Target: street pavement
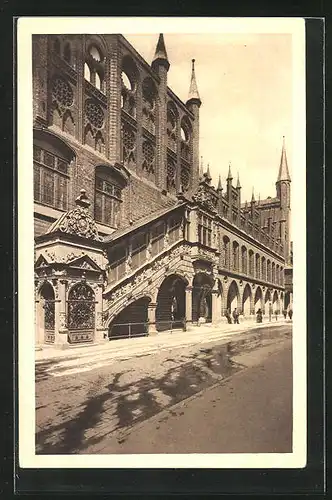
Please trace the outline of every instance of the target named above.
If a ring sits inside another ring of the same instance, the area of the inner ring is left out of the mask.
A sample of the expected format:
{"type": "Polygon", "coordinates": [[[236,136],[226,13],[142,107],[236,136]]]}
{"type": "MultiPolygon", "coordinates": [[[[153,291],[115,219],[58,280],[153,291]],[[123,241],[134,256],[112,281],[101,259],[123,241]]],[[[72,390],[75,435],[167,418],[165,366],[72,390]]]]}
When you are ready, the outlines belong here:
{"type": "MultiPolygon", "coordinates": [[[[167,410],[127,433],[120,438],[113,436],[102,443],[98,448],[98,453],[108,453],[139,454],[155,453],[292,453],[292,370],[291,341],[286,341],[274,352],[268,356],[260,349],[250,355],[249,363],[253,362],[254,366],[241,371],[226,381],[221,381],[191,398],[167,410]]],[[[246,356],[239,356],[244,363],[246,356]]]]}
{"type": "MultiPolygon", "coordinates": [[[[181,333],[155,337],[147,337],[149,345],[134,345],[144,339],[131,339],[134,347],[122,340],[108,343],[120,347],[107,350],[103,345],[101,350],[96,349],[93,353],[77,349],[60,357],[56,356],[36,361],[36,452],[45,454],[72,453],[146,453],[139,436],[144,440],[151,430],[142,430],[142,435],[137,429],[143,425],[155,425],[154,419],[166,417],[162,412],[177,412],[177,406],[183,403],[194,404],[194,400],[202,401],[186,412],[191,423],[185,423],[175,420],[172,425],[182,434],[181,425],[189,428],[195,420],[199,426],[207,411],[212,420],[201,428],[218,426],[217,415],[213,418],[215,401],[220,401],[213,392],[228,387],[228,381],[238,380],[234,393],[238,406],[224,404],[219,411],[225,434],[230,420],[236,422],[235,415],[244,420],[249,408],[256,404],[260,418],[254,418],[252,409],[249,421],[264,429],[269,421],[275,423],[270,414],[275,407],[278,415],[284,407],[286,414],[280,420],[288,433],[291,420],[288,401],[292,383],[291,370],[288,366],[291,338],[291,323],[241,330],[229,333],[213,331],[208,334],[202,332],[189,342],[188,338],[196,335],[185,331],[181,341],[181,333]],[[279,377],[283,388],[278,401],[270,406],[266,404],[268,395],[278,391],[279,377]],[[254,370],[248,378],[241,380],[250,370],[254,370]],[[259,392],[263,386],[261,407],[259,392]],[[256,394],[251,404],[249,394],[256,394]],[[270,364],[263,368],[265,360],[270,360],[270,364]],[[278,363],[278,352],[283,354],[278,363]]],[[[155,433],[163,428],[164,438],[155,434],[155,453],[162,453],[164,449],[163,439],[172,449],[172,443],[180,442],[178,452],[185,448],[186,443],[172,438],[172,426],[167,432],[169,416],[162,423],[155,426],[155,433]]],[[[204,444],[213,451],[213,441],[204,435],[205,431],[200,433],[194,445],[199,447],[204,444]]],[[[275,437],[272,432],[270,442],[266,438],[266,447],[274,451],[275,437]]],[[[286,448],[291,445],[287,437],[279,441],[286,448]]],[[[251,439],[244,446],[255,445],[256,438],[251,439]]],[[[225,400],[222,392],[219,399],[225,400]]]]}

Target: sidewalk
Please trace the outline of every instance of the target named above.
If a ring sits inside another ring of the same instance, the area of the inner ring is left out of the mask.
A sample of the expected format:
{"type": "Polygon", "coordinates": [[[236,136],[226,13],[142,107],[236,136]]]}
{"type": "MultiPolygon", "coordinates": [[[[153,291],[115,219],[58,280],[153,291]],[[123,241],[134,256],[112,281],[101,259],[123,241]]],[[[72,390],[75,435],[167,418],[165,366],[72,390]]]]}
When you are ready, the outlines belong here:
{"type": "Polygon", "coordinates": [[[45,346],[41,350],[35,350],[35,359],[36,363],[40,363],[50,360],[58,361],[63,360],[70,360],[94,357],[108,357],[115,359],[132,357],[151,353],[170,348],[186,346],[201,343],[212,342],[221,339],[227,339],[237,334],[241,334],[254,329],[260,329],[291,324],[290,320],[283,320],[274,321],[258,324],[251,321],[245,321],[238,325],[221,324],[215,325],[210,324],[197,327],[190,326],[187,331],[177,330],[170,332],[163,332],[155,336],[119,339],[111,341],[107,341],[102,344],[78,346],[69,347],[65,349],[49,346],[45,346]]]}

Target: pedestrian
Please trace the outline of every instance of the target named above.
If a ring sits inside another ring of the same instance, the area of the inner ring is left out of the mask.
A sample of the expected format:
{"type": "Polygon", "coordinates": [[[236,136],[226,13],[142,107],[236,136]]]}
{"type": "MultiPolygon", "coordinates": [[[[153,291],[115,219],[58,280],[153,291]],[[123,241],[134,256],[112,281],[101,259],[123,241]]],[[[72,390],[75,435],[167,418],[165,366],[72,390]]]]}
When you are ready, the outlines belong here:
{"type": "Polygon", "coordinates": [[[227,318],[228,324],[232,324],[231,316],[230,314],[230,310],[227,308],[225,312],[225,317],[227,318]]]}
{"type": "Polygon", "coordinates": [[[276,310],[275,313],[275,318],[277,322],[278,318],[279,310],[276,310]]]}
{"type": "Polygon", "coordinates": [[[286,320],[287,316],[287,309],[284,309],[283,312],[284,319],[286,320]]]}
{"type": "Polygon", "coordinates": [[[262,323],[262,311],[260,307],[257,311],[256,315],[256,319],[257,323],[262,323]]]}
{"type": "Polygon", "coordinates": [[[269,306],[269,321],[273,320],[272,319],[272,305],[270,301],[269,306]]]}
{"type": "Polygon", "coordinates": [[[235,324],[239,324],[239,311],[238,313],[237,308],[235,308],[233,312],[234,325],[235,324]]]}
{"type": "Polygon", "coordinates": [[[292,309],[289,309],[288,315],[289,315],[290,320],[292,320],[293,313],[292,309]]]}

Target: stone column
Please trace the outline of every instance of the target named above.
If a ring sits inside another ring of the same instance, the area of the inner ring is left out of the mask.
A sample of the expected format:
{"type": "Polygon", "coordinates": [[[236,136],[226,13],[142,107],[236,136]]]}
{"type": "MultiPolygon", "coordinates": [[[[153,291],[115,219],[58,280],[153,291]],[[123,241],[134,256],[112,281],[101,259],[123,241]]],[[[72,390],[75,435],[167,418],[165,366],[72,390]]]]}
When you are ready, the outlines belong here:
{"type": "Polygon", "coordinates": [[[193,287],[191,286],[187,286],[185,290],[185,304],[186,308],[185,313],[185,317],[186,323],[192,323],[192,297],[193,287]]]}
{"type": "Polygon", "coordinates": [[[103,301],[102,292],[103,284],[99,283],[95,284],[93,288],[95,292],[96,304],[95,310],[96,314],[95,331],[95,336],[94,341],[97,343],[102,343],[108,341],[107,328],[105,328],[103,321],[103,301]]]}
{"type": "Polygon", "coordinates": [[[154,302],[150,302],[148,306],[148,335],[150,336],[157,335],[158,333],[156,327],[156,308],[157,304],[154,302]]]}
{"type": "Polygon", "coordinates": [[[219,290],[217,289],[213,289],[212,292],[212,324],[215,324],[219,322],[221,318],[221,313],[220,315],[221,309],[220,304],[220,300],[218,296],[219,290]]]}
{"type": "Polygon", "coordinates": [[[57,290],[56,296],[55,307],[55,344],[68,344],[67,312],[66,302],[67,294],[67,287],[68,281],[65,279],[57,280],[57,286],[55,286],[55,290],[57,290]]]}

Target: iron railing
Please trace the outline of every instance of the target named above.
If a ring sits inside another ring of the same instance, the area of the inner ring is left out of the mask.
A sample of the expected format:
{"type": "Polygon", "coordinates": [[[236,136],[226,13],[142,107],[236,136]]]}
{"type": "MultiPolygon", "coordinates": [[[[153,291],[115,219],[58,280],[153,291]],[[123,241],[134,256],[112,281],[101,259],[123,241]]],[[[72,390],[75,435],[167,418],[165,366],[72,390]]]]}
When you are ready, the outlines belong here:
{"type": "Polygon", "coordinates": [[[186,319],[180,319],[178,320],[157,321],[156,323],[144,322],[118,323],[112,324],[110,328],[109,336],[109,340],[114,340],[124,338],[131,338],[148,336],[152,329],[156,331],[161,333],[165,331],[174,332],[172,331],[181,329],[185,331],[186,329],[186,319]]]}

